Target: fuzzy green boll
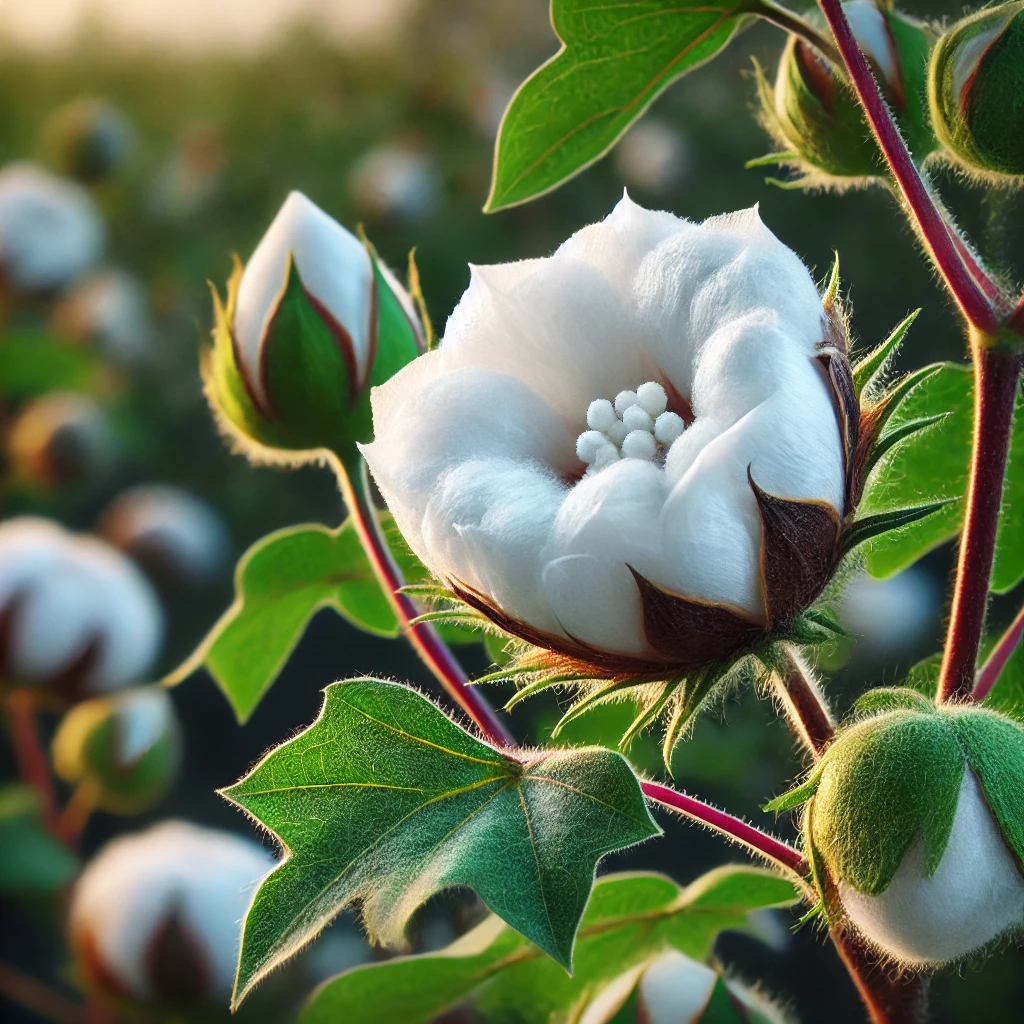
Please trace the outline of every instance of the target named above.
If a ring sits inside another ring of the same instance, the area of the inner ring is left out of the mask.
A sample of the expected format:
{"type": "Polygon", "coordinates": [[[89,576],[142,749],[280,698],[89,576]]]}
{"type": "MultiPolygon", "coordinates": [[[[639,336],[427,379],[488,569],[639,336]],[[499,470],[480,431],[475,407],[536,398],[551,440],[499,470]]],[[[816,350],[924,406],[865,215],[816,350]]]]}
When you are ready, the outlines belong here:
{"type": "MultiPolygon", "coordinates": [[[[845,76],[806,41],[791,35],[781,57],[773,89],[758,70],[762,124],[779,144],[783,152],[752,162],[751,166],[774,163],[793,166],[801,175],[800,182],[815,187],[844,187],[883,176],[886,169],[858,101],[845,76]]],[[[873,0],[857,0],[843,5],[914,157],[920,162],[938,146],[928,120],[925,84],[929,48],[934,37],[926,25],[899,12],[875,5],[873,0]]]]}
{"type": "Polygon", "coordinates": [[[1024,0],[1016,0],[980,11],[956,24],[937,43],[929,68],[929,101],[935,132],[953,159],[979,175],[1024,177],[1024,0]]]}
{"type": "Polygon", "coordinates": [[[937,707],[912,690],[878,690],[865,695],[860,708],[870,714],[842,731],[824,755],[808,783],[792,794],[792,802],[810,796],[803,822],[806,845],[827,914],[844,914],[874,946],[896,962],[922,968],[960,959],[1024,923],[1024,729],[995,712],[975,706],[937,707]]]}
{"type": "Polygon", "coordinates": [[[162,687],[154,686],[127,690],[79,703],[65,715],[54,737],[52,751],[54,770],[60,778],[76,788],[87,787],[91,801],[100,809],[120,815],[138,814],[155,805],[166,793],[176,778],[181,761],[182,745],[180,730],[169,696],[162,687]]]}

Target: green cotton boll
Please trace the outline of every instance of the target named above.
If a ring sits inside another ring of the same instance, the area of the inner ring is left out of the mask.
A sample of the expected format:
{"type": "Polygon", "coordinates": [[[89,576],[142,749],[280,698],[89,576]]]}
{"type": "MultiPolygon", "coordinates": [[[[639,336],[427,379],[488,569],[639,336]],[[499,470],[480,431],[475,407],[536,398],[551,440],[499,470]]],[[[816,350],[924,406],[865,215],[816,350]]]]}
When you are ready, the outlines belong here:
{"type": "Polygon", "coordinates": [[[974,173],[985,176],[1024,177],[1024,0],[1016,0],[980,11],[956,24],[938,42],[929,67],[929,98],[932,120],[939,140],[954,159],[974,173]]]}
{"type": "Polygon", "coordinates": [[[1020,872],[1024,850],[1024,729],[993,711],[976,707],[935,707],[921,696],[898,690],[877,692],[889,698],[873,706],[887,709],[861,720],[841,732],[816,768],[816,788],[804,818],[805,837],[828,912],[845,915],[874,947],[894,961],[919,968],[961,959],[1024,923],[1024,878],[1020,872]]]}
{"type": "Polygon", "coordinates": [[[300,193],[292,192],[245,267],[238,263],[228,286],[226,304],[215,293],[213,345],[203,353],[202,367],[207,397],[225,432],[259,462],[299,462],[317,459],[325,449],[345,458],[355,454],[355,445],[373,440],[369,392],[419,355],[423,345],[422,329],[413,301],[367,243],[357,239],[300,193]]]}
{"type": "Polygon", "coordinates": [[[180,766],[182,751],[180,728],[168,692],[161,687],[151,686],[120,691],[110,696],[88,700],[73,707],[63,719],[54,737],[52,751],[54,770],[69,785],[86,788],[88,797],[98,808],[115,814],[130,815],[141,813],[156,804],[173,784],[180,766]]]}
{"type": "MultiPolygon", "coordinates": [[[[844,75],[806,41],[792,35],[784,49],[773,88],[761,77],[760,88],[763,124],[784,151],[778,162],[794,164],[806,183],[812,186],[842,187],[882,176],[885,167],[856,96],[844,75]]],[[[927,26],[896,11],[883,10],[870,0],[855,0],[843,5],[859,43],[869,58],[887,100],[915,158],[921,160],[937,146],[928,121],[925,88],[927,57],[933,35],[927,26]]]]}

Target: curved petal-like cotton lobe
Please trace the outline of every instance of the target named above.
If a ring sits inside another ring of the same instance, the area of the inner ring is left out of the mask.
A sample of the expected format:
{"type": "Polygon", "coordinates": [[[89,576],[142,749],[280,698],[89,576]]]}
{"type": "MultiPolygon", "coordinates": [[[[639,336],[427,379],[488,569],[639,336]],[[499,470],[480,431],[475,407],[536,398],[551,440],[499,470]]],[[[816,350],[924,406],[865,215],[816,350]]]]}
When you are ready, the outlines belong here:
{"type": "Polygon", "coordinates": [[[968,767],[963,778],[949,843],[933,876],[924,873],[924,843],[917,843],[907,854],[886,890],[877,896],[865,895],[840,881],[840,898],[851,920],[869,940],[899,960],[913,966],[932,965],[960,958],[1024,922],[1024,879],[990,811],[974,772],[968,767]]]}
{"type": "Polygon", "coordinates": [[[99,258],[104,242],[104,229],[88,191],[75,182],[56,176],[39,166],[29,163],[14,163],[0,170],[0,275],[10,287],[28,292],[50,291],[67,285],[84,273],[99,258]]]}
{"type": "Polygon", "coordinates": [[[0,524],[0,612],[9,618],[3,671],[7,678],[17,683],[41,685],[75,674],[73,681],[91,693],[106,692],[139,680],[152,665],[163,637],[163,613],[153,589],[139,569],[123,554],[98,539],[73,536],[52,522],[32,517],[19,517],[0,524]]]}
{"type": "Polygon", "coordinates": [[[672,949],[654,961],[641,976],[637,988],[638,1010],[649,1024],[669,1024],[698,1022],[710,999],[718,977],[716,971],[672,949]]]}
{"type": "Polygon", "coordinates": [[[635,572],[658,588],[693,602],[722,604],[751,621],[763,622],[766,608],[761,571],[761,523],[748,470],[759,488],[781,499],[830,505],[839,521],[844,509],[845,454],[832,392],[819,359],[832,324],[805,266],[748,210],[695,224],[666,213],[645,211],[626,197],[604,221],[578,231],[549,258],[474,269],[470,286],[452,315],[439,348],[416,360],[372,393],[375,441],[363,449],[374,477],[414,552],[443,582],[470,587],[487,604],[531,630],[593,649],[665,662],[648,641],[635,572]]]}
{"type": "Polygon", "coordinates": [[[251,840],[178,821],[167,821],[142,832],[113,840],[89,863],[74,886],[69,916],[70,941],[100,984],[113,982],[125,993],[143,1001],[173,996],[160,991],[161,967],[150,953],[161,929],[172,919],[181,930],[197,959],[194,972],[204,988],[195,995],[207,999],[227,999],[233,981],[243,918],[255,887],[275,863],[269,852],[251,840]]]}
{"type": "Polygon", "coordinates": [[[235,340],[248,380],[261,400],[267,399],[260,369],[261,350],[265,332],[285,286],[290,257],[308,294],[349,334],[360,382],[365,380],[371,357],[371,322],[373,295],[373,268],[364,244],[298,191],[291,192],[246,265],[238,289],[234,323],[235,340]]]}

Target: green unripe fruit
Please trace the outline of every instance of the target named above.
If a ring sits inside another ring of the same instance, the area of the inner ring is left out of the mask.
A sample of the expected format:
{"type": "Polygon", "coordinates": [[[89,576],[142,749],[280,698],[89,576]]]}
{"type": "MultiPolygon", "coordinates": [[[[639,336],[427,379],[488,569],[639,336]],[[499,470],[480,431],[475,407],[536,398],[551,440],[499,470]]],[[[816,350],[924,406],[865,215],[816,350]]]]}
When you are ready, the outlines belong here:
{"type": "MultiPolygon", "coordinates": [[[[792,35],[783,51],[773,90],[762,78],[760,84],[763,124],[787,153],[778,160],[795,164],[811,184],[846,184],[883,175],[885,167],[858,100],[845,75],[805,40],[792,35]]],[[[925,82],[927,61],[932,35],[925,25],[898,12],[878,7],[873,0],[852,0],[843,6],[858,42],[868,58],[914,156],[920,161],[937,146],[928,121],[925,82]]]]}
{"type": "Polygon", "coordinates": [[[110,696],[86,701],[73,707],[63,719],[54,738],[52,752],[54,768],[59,777],[74,787],[91,787],[91,798],[98,808],[117,814],[128,815],[140,813],[152,806],[166,793],[176,777],[181,759],[180,729],[169,696],[162,687],[153,686],[116,692],[110,696]]]}
{"type": "Polygon", "coordinates": [[[75,100],[57,109],[46,121],[43,132],[42,147],[47,162],[62,173],[86,183],[92,183],[111,177],[120,171],[130,158],[134,144],[134,133],[131,125],[122,112],[106,101],[87,97],[75,100]]]}
{"type": "Polygon", "coordinates": [[[954,159],[976,172],[1006,176],[1024,176],[1024,0],[1017,0],[978,12],[956,24],[937,44],[929,67],[929,100],[935,133],[954,159]]]}
{"type": "Polygon", "coordinates": [[[878,690],[867,695],[868,707],[877,712],[842,731],[825,753],[804,793],[813,790],[804,818],[806,845],[827,910],[844,914],[875,947],[896,961],[921,967],[959,959],[1024,923],[1024,729],[995,712],[973,706],[937,707],[911,690],[878,690]]]}
{"type": "Polygon", "coordinates": [[[386,381],[421,352],[421,328],[412,300],[370,248],[299,193],[293,191],[245,267],[238,266],[228,286],[226,306],[215,297],[214,345],[204,356],[203,374],[210,403],[228,432],[265,461],[302,461],[328,449],[345,457],[358,444],[373,440],[370,389],[386,381]]]}

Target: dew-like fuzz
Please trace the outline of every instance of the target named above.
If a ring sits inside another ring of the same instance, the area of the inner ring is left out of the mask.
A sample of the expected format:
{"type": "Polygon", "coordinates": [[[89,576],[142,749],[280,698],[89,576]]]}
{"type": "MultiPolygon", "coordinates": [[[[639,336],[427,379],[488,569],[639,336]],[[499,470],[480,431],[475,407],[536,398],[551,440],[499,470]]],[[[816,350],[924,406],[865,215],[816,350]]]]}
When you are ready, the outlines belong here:
{"type": "Polygon", "coordinates": [[[673,442],[681,436],[685,428],[684,420],[676,413],[667,411],[668,399],[665,389],[661,384],[650,380],[634,390],[625,390],[618,393],[613,402],[601,397],[591,402],[587,411],[588,430],[579,435],[576,445],[577,456],[588,466],[587,474],[591,474],[625,458],[639,459],[647,461],[662,461],[673,442]]]}

